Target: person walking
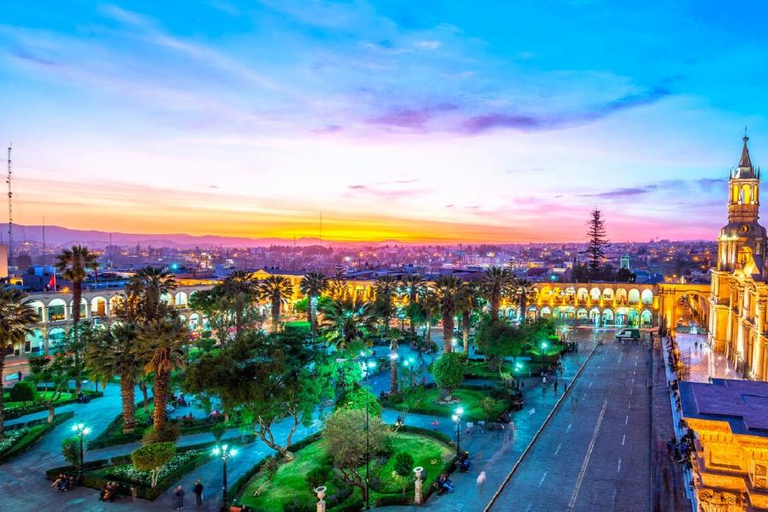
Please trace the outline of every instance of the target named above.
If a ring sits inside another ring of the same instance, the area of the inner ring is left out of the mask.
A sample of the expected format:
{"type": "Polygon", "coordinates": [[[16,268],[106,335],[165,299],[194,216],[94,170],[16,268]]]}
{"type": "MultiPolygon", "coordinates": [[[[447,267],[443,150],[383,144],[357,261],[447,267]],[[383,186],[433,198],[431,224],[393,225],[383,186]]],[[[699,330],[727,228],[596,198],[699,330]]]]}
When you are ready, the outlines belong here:
{"type": "Polygon", "coordinates": [[[183,510],[184,504],[184,498],[185,492],[182,486],[180,484],[176,489],[174,493],[177,499],[177,506],[176,510],[183,510]]]}
{"type": "Polygon", "coordinates": [[[553,394],[555,394],[556,396],[558,389],[558,379],[555,379],[553,383],[553,394]]]}
{"type": "Polygon", "coordinates": [[[481,495],[483,494],[483,490],[486,479],[486,475],[485,471],[481,471],[477,478],[477,484],[479,488],[479,494],[481,495]]]}
{"type": "Polygon", "coordinates": [[[193,493],[194,491],[196,501],[196,505],[202,505],[203,485],[201,479],[198,478],[193,488],[193,493]]]}

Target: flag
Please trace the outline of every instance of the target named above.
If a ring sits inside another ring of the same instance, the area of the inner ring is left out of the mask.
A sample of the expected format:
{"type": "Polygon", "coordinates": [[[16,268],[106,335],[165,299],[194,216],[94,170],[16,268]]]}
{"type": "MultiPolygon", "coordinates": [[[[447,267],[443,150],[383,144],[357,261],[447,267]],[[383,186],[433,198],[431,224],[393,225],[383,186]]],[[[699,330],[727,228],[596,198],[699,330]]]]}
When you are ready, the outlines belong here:
{"type": "Polygon", "coordinates": [[[49,290],[51,290],[55,291],[56,287],[56,283],[55,272],[53,273],[51,273],[51,277],[49,282],[47,286],[49,290]]]}

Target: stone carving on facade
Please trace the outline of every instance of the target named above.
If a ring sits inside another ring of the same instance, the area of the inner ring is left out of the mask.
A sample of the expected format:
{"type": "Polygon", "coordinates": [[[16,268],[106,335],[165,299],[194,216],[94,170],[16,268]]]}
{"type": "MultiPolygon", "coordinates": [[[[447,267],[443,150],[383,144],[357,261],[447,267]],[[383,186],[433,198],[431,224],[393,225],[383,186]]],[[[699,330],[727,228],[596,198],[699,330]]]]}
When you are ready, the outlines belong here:
{"type": "Polygon", "coordinates": [[[710,489],[700,490],[697,496],[699,505],[700,512],[745,512],[747,510],[741,497],[732,494],[710,489]]]}

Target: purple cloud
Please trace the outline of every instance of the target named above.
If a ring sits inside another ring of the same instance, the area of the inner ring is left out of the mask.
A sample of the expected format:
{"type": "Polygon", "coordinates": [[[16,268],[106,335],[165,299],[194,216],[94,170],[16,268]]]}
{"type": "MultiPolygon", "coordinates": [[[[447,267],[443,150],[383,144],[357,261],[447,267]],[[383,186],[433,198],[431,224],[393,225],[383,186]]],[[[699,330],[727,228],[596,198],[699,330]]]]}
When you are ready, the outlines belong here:
{"type": "Polygon", "coordinates": [[[649,186],[630,188],[619,188],[603,192],[591,194],[582,194],[576,196],[578,197],[610,198],[617,198],[640,195],[650,193],[656,191],[659,187],[656,185],[647,185],[649,186]]]}
{"type": "Polygon", "coordinates": [[[35,56],[27,50],[22,48],[19,48],[11,51],[11,55],[19,59],[39,65],[51,67],[57,67],[61,65],[54,61],[35,56]]]}
{"type": "Polygon", "coordinates": [[[414,109],[396,107],[391,109],[381,116],[372,118],[367,121],[370,124],[377,124],[396,127],[405,128],[421,131],[425,130],[425,124],[435,118],[437,114],[447,112],[454,111],[458,109],[456,105],[449,103],[442,103],[440,104],[414,109]]]}

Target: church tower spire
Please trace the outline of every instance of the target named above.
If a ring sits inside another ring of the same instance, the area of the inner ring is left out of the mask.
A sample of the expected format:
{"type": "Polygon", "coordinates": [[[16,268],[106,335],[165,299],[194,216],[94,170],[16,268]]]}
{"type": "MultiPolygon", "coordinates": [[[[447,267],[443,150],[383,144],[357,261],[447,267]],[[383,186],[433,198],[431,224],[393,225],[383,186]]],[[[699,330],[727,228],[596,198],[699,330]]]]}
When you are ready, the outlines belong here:
{"type": "Polygon", "coordinates": [[[719,239],[718,269],[732,271],[742,267],[748,259],[755,261],[758,266],[762,267],[766,250],[766,230],[758,223],[759,213],[760,179],[759,175],[752,164],[748,146],[749,138],[745,132],[743,139],[743,145],[738,167],[731,171],[729,181],[728,224],[722,228],[719,239]]]}

